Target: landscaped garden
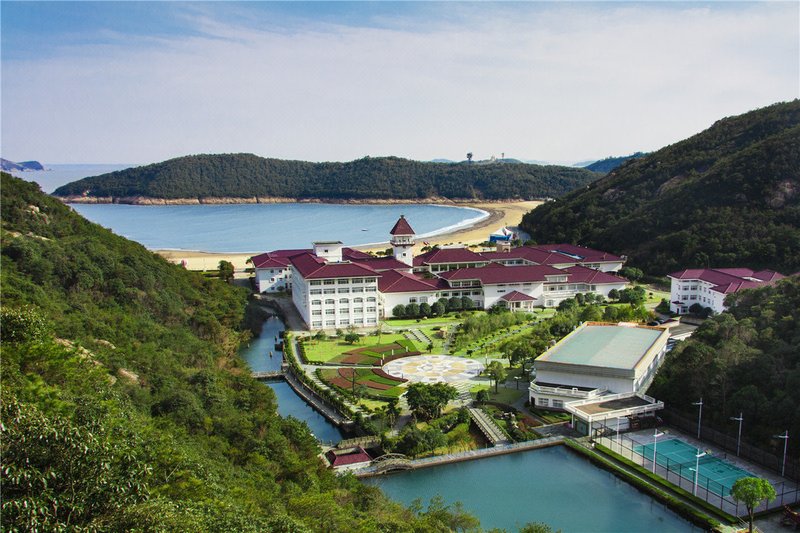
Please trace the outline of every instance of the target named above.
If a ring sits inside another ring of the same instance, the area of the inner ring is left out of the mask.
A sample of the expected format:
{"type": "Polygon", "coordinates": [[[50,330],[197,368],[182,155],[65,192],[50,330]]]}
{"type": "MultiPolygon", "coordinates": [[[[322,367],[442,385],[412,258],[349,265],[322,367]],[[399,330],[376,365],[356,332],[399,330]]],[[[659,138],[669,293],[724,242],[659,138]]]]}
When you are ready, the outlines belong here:
{"type": "Polygon", "coordinates": [[[329,364],[362,365],[382,366],[384,364],[399,358],[420,354],[413,342],[406,339],[400,339],[393,343],[351,349],[337,356],[335,356],[328,361],[329,364]]]}
{"type": "MultiPolygon", "coordinates": [[[[343,337],[332,337],[328,338],[306,337],[302,343],[302,354],[305,360],[310,363],[329,363],[334,358],[362,346],[374,348],[384,345],[400,344],[402,342],[410,342],[402,332],[381,332],[380,336],[376,334],[361,336],[357,344],[345,341],[343,337]]],[[[406,351],[423,351],[415,345],[412,349],[406,351]]]]}
{"type": "Polygon", "coordinates": [[[317,376],[328,385],[340,391],[351,395],[364,396],[380,399],[398,398],[406,389],[400,386],[408,380],[392,376],[377,368],[340,368],[336,369],[317,369],[317,376]]]}

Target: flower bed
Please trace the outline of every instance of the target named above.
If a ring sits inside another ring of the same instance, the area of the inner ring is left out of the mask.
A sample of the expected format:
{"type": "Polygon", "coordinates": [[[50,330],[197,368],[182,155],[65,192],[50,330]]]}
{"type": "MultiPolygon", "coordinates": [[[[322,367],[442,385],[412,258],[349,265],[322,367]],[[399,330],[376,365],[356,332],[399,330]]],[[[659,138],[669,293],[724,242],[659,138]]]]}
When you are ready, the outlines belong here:
{"type": "Polygon", "coordinates": [[[357,348],[350,350],[329,360],[329,364],[362,365],[366,365],[379,366],[393,360],[414,355],[418,355],[422,352],[417,351],[416,347],[412,342],[405,339],[401,339],[394,343],[388,344],[357,348]]]}
{"type": "Polygon", "coordinates": [[[337,369],[321,369],[317,371],[319,378],[329,385],[347,394],[352,394],[354,378],[356,386],[363,386],[367,388],[367,396],[378,399],[397,398],[404,392],[404,388],[399,386],[407,380],[388,375],[380,369],[362,368],[339,368],[337,369]]]}

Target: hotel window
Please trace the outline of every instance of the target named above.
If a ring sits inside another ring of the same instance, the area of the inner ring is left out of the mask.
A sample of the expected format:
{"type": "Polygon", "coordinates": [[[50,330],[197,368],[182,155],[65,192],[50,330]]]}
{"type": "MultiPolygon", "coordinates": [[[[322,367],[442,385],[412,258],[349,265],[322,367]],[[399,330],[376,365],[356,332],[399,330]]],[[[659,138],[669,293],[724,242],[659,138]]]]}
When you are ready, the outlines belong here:
{"type": "Polygon", "coordinates": [[[321,305],[321,300],[312,300],[311,303],[313,305],[321,305]]]}
{"type": "Polygon", "coordinates": [[[332,288],[328,289],[324,289],[324,294],[335,294],[336,290],[332,288]]]}
{"type": "Polygon", "coordinates": [[[335,304],[335,300],[333,299],[326,299],[325,302],[325,304],[335,304]]]}
{"type": "Polygon", "coordinates": [[[317,316],[322,314],[322,311],[320,310],[312,310],[312,315],[313,315],[317,316]]]}
{"type": "Polygon", "coordinates": [[[498,288],[497,293],[501,294],[506,292],[506,289],[499,289],[498,288]]]}
{"type": "Polygon", "coordinates": [[[421,302],[419,303],[427,303],[428,301],[428,297],[420,297],[419,301],[421,302]]]}
{"type": "Polygon", "coordinates": [[[331,315],[335,314],[335,310],[333,309],[326,309],[325,312],[326,315],[331,315]]]}
{"type": "Polygon", "coordinates": [[[325,326],[335,326],[336,322],[335,320],[326,320],[325,324],[327,325],[325,326]]]}
{"type": "Polygon", "coordinates": [[[417,298],[415,297],[410,297],[409,299],[409,303],[415,303],[417,302],[417,298]]]}
{"type": "Polygon", "coordinates": [[[688,300],[688,295],[682,295],[681,298],[681,300],[685,301],[688,300]]]}
{"type": "Polygon", "coordinates": [[[312,327],[321,327],[322,325],[322,321],[316,321],[312,322],[312,327]]]}
{"type": "Polygon", "coordinates": [[[691,295],[690,300],[697,300],[697,295],[691,295]]]}
{"type": "Polygon", "coordinates": [[[342,298],[338,300],[340,304],[345,304],[349,303],[349,299],[345,298],[342,298]]]}
{"type": "Polygon", "coordinates": [[[366,310],[368,312],[374,312],[376,311],[376,307],[367,307],[366,310]]]}
{"type": "Polygon", "coordinates": [[[359,324],[363,324],[364,322],[363,318],[357,318],[354,320],[354,324],[359,325],[359,324]]]}
{"type": "Polygon", "coordinates": [[[363,287],[354,287],[351,292],[354,293],[363,293],[364,291],[363,287]]]}
{"type": "Polygon", "coordinates": [[[339,313],[342,314],[349,314],[349,308],[345,307],[341,307],[340,309],[339,307],[339,313]]]}
{"type": "Polygon", "coordinates": [[[338,288],[337,291],[340,294],[346,294],[350,292],[350,289],[345,287],[346,288],[338,288]]]}
{"type": "Polygon", "coordinates": [[[321,289],[312,289],[310,292],[311,295],[318,295],[322,293],[321,289]]]}
{"type": "Polygon", "coordinates": [[[335,280],[331,279],[327,279],[323,281],[324,285],[333,285],[335,284],[335,280]]]}
{"type": "Polygon", "coordinates": [[[319,285],[322,283],[318,280],[312,280],[311,282],[310,280],[310,285],[319,285]]]}
{"type": "Polygon", "coordinates": [[[363,298],[359,297],[357,297],[353,299],[354,304],[355,303],[361,303],[363,302],[363,298]]]}
{"type": "Polygon", "coordinates": [[[366,287],[366,292],[376,292],[377,290],[377,288],[373,286],[368,286],[370,287],[366,287]]]}
{"type": "Polygon", "coordinates": [[[364,309],[362,308],[364,307],[354,308],[354,313],[359,314],[363,314],[364,309]]]}
{"type": "Polygon", "coordinates": [[[536,404],[540,406],[549,406],[549,400],[546,398],[537,398],[536,400],[536,404]]]}
{"type": "Polygon", "coordinates": [[[375,302],[376,300],[376,298],[374,297],[367,297],[366,301],[369,302],[375,302]]]}
{"type": "Polygon", "coordinates": [[[366,323],[369,324],[376,324],[376,319],[374,318],[367,318],[366,323]]]}
{"type": "Polygon", "coordinates": [[[376,278],[365,278],[365,283],[374,283],[376,280],[376,278]]]}
{"type": "Polygon", "coordinates": [[[473,290],[472,295],[476,296],[480,296],[481,295],[481,291],[474,291],[473,290]]]}
{"type": "Polygon", "coordinates": [[[363,283],[363,278],[353,278],[352,281],[352,283],[363,283]]]}
{"type": "Polygon", "coordinates": [[[561,400],[553,399],[552,402],[552,407],[562,409],[564,404],[565,403],[561,400]]]}
{"type": "Polygon", "coordinates": [[[346,325],[344,326],[350,325],[350,321],[347,319],[343,319],[345,320],[340,320],[340,325],[346,325]]]}
{"type": "Polygon", "coordinates": [[[559,291],[563,291],[565,290],[565,286],[559,286],[558,289],[559,291]]]}
{"type": "Polygon", "coordinates": [[[339,284],[349,284],[350,282],[350,280],[348,279],[340,279],[338,280],[337,280],[339,284]]]}

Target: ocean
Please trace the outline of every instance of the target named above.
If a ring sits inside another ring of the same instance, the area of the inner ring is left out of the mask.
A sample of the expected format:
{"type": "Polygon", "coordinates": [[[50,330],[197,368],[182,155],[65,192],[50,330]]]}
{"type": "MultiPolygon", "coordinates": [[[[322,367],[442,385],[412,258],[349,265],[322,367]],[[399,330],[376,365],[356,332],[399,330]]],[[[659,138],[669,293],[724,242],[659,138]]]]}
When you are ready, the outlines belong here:
{"type": "Polygon", "coordinates": [[[277,249],[309,248],[313,241],[338,240],[350,246],[384,242],[390,240],[389,232],[401,214],[405,215],[420,240],[462,226],[471,224],[488,216],[487,212],[473,208],[418,204],[372,205],[297,203],[279,204],[241,204],[148,206],[113,204],[70,204],[76,211],[88,219],[112,230],[117,234],[136,241],[153,250],[161,249],[192,250],[225,253],[257,253],[277,249]]]}

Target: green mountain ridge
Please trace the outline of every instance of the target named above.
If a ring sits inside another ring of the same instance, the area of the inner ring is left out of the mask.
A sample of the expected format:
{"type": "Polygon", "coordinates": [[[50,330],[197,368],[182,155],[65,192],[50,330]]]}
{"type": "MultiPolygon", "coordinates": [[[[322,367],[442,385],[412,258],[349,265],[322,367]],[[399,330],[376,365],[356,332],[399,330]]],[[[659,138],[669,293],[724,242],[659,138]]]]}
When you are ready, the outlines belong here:
{"type": "Polygon", "coordinates": [[[317,457],[320,447],[303,422],[278,417],[273,390],[252,379],[236,350],[248,334],[243,329],[247,291],[171,264],[140,246],[84,219],[58,200],[42,193],[36,185],[2,173],[2,246],[0,276],[2,284],[2,371],[0,439],[3,531],[271,531],[422,532],[451,530],[459,520],[476,521],[458,508],[437,504],[426,510],[409,510],[385,498],[379,489],[330,473],[317,457]]]}
{"type": "Polygon", "coordinates": [[[664,274],[681,268],[746,266],[753,268],[771,268],[788,274],[800,270],[800,101],[794,100],[718,121],[708,130],[639,159],[632,160],[593,183],[554,202],[546,203],[524,216],[521,227],[539,242],[571,242],[628,255],[631,265],[640,267],[653,274],[664,274]]]}
{"type": "Polygon", "coordinates": [[[170,199],[221,197],[230,198],[361,199],[365,200],[445,198],[454,199],[496,199],[557,197],[597,179],[600,175],[586,170],[568,167],[519,164],[446,164],[414,161],[393,157],[372,158],[368,157],[345,163],[316,163],[263,158],[250,154],[219,154],[186,156],[154,164],[87,178],[59,187],[53,194],[60,197],[87,197],[124,199],[134,197],[170,199]]]}

